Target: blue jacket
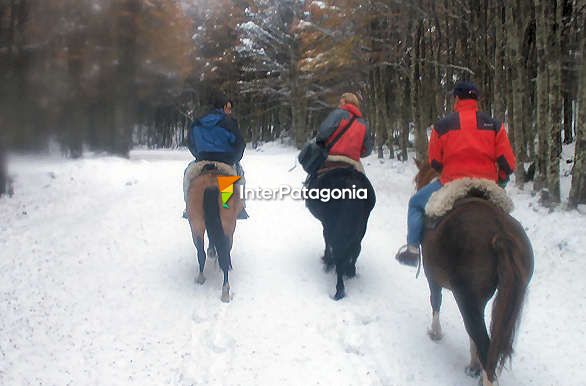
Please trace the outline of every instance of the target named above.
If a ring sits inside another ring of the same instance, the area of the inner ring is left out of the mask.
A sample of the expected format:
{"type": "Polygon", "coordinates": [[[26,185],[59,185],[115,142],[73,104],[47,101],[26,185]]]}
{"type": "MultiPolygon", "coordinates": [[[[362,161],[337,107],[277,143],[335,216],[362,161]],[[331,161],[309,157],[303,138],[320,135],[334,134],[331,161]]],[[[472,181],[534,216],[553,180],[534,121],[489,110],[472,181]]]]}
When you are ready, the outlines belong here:
{"type": "Polygon", "coordinates": [[[237,136],[225,126],[229,126],[229,119],[222,109],[216,109],[200,118],[195,120],[190,129],[188,137],[188,141],[189,149],[196,159],[200,158],[201,153],[231,153],[236,151],[237,136]]]}

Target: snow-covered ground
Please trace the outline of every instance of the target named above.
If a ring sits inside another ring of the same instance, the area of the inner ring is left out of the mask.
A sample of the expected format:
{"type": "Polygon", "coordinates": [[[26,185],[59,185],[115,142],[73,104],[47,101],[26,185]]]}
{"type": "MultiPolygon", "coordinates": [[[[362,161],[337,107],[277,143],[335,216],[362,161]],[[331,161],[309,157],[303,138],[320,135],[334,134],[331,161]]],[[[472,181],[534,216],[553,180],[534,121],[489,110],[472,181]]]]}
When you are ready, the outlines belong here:
{"type": "MultiPolygon", "coordinates": [[[[233,251],[232,302],[220,303],[221,276],[214,264],[206,266],[208,280],[203,286],[195,285],[196,255],[186,221],[180,217],[183,208],[181,184],[183,170],[190,157],[186,151],[134,151],[130,160],[108,157],[91,157],[74,161],[48,157],[15,157],[9,167],[16,177],[14,198],[0,198],[0,385],[450,385],[477,385],[463,370],[468,360],[468,339],[452,295],[445,291],[442,318],[445,337],[439,344],[429,340],[426,333],[431,317],[426,279],[415,279],[415,271],[394,262],[395,251],[405,241],[406,205],[412,190],[413,165],[369,157],[365,167],[377,192],[377,204],[371,217],[358,264],[358,278],[347,281],[347,299],[333,302],[335,275],[324,273],[319,259],[323,249],[321,227],[300,201],[248,201],[250,219],[238,223],[233,251]]],[[[523,223],[534,245],[536,264],[512,365],[500,377],[500,385],[586,385],[584,350],[586,323],[586,253],[584,248],[586,217],[575,211],[549,211],[537,206],[535,197],[510,187],[517,208],[513,214],[523,223]]],[[[248,187],[300,185],[305,176],[300,167],[288,173],[297,151],[277,145],[265,145],[260,151],[248,150],[245,160],[248,187]]]]}

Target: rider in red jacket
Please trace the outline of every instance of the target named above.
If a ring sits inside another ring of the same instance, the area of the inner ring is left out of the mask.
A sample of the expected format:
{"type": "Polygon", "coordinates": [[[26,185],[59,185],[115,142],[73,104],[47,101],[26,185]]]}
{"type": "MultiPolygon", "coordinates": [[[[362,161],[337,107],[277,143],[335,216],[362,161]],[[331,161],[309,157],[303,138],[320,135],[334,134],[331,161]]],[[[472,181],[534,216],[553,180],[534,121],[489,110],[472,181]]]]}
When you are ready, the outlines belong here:
{"type": "Polygon", "coordinates": [[[398,261],[404,264],[416,266],[419,259],[419,246],[422,240],[426,204],[432,194],[448,182],[467,177],[488,179],[499,183],[503,188],[515,167],[515,157],[503,125],[488,114],[478,111],[478,90],[471,82],[458,82],[452,92],[455,98],[454,112],[437,122],[433,128],[429,144],[429,163],[440,174],[440,178],[419,190],[409,201],[407,245],[401,248],[396,257],[398,261]]]}
{"type": "Polygon", "coordinates": [[[502,124],[487,114],[478,111],[477,99],[461,99],[456,95],[455,112],[436,123],[432,131],[429,146],[429,160],[433,168],[441,174],[440,180],[442,184],[464,177],[472,177],[488,179],[496,182],[506,180],[515,168],[515,158],[505,130],[502,124]]]}
{"type": "Polygon", "coordinates": [[[373,142],[366,123],[359,108],[359,101],[356,95],[349,93],[344,93],[341,97],[339,103],[338,108],[330,113],[327,118],[323,121],[319,128],[316,141],[327,145],[340,132],[353,117],[356,117],[353,123],[329,151],[329,155],[339,155],[347,157],[357,161],[371,153],[373,146],[373,142]]]}

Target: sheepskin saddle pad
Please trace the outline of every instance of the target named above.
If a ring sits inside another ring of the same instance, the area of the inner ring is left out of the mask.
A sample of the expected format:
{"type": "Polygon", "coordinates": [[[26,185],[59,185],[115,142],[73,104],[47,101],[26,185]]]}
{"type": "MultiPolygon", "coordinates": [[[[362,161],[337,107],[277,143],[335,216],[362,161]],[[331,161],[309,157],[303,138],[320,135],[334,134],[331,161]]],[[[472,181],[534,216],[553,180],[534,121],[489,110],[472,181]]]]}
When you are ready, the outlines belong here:
{"type": "Polygon", "coordinates": [[[192,179],[199,176],[204,172],[209,170],[213,170],[216,174],[221,175],[229,175],[234,176],[237,174],[233,166],[225,163],[213,161],[209,161],[201,160],[203,161],[191,162],[185,170],[183,181],[183,192],[185,201],[187,201],[187,196],[188,192],[192,179]]]}
{"type": "Polygon", "coordinates": [[[457,200],[469,197],[478,197],[486,199],[509,214],[514,208],[513,202],[507,194],[505,190],[492,181],[486,179],[462,178],[450,182],[446,184],[439,190],[432,194],[425,208],[426,215],[430,218],[440,218],[452,210],[457,200]]]}

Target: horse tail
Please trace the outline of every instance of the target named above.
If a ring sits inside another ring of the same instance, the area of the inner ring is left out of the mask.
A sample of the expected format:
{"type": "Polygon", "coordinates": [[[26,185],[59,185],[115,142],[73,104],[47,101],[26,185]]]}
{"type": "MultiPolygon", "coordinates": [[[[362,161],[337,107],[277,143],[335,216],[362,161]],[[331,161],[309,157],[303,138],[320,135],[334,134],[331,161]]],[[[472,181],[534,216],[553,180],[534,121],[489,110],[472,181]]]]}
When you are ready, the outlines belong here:
{"type": "Polygon", "coordinates": [[[219,188],[216,186],[205,188],[203,200],[205,228],[208,232],[210,241],[215,247],[218,254],[218,261],[222,270],[225,271],[232,269],[228,246],[228,240],[224,232],[221,220],[220,213],[218,195],[219,197],[219,188]]]}
{"type": "Polygon", "coordinates": [[[489,375],[494,375],[497,365],[500,370],[513,355],[513,344],[516,331],[518,327],[532,267],[528,266],[527,256],[523,255],[523,250],[513,238],[502,235],[496,235],[492,240],[492,246],[497,256],[496,266],[498,279],[497,294],[493,304],[491,327],[490,325],[491,339],[488,353],[486,370],[489,375]]]}

